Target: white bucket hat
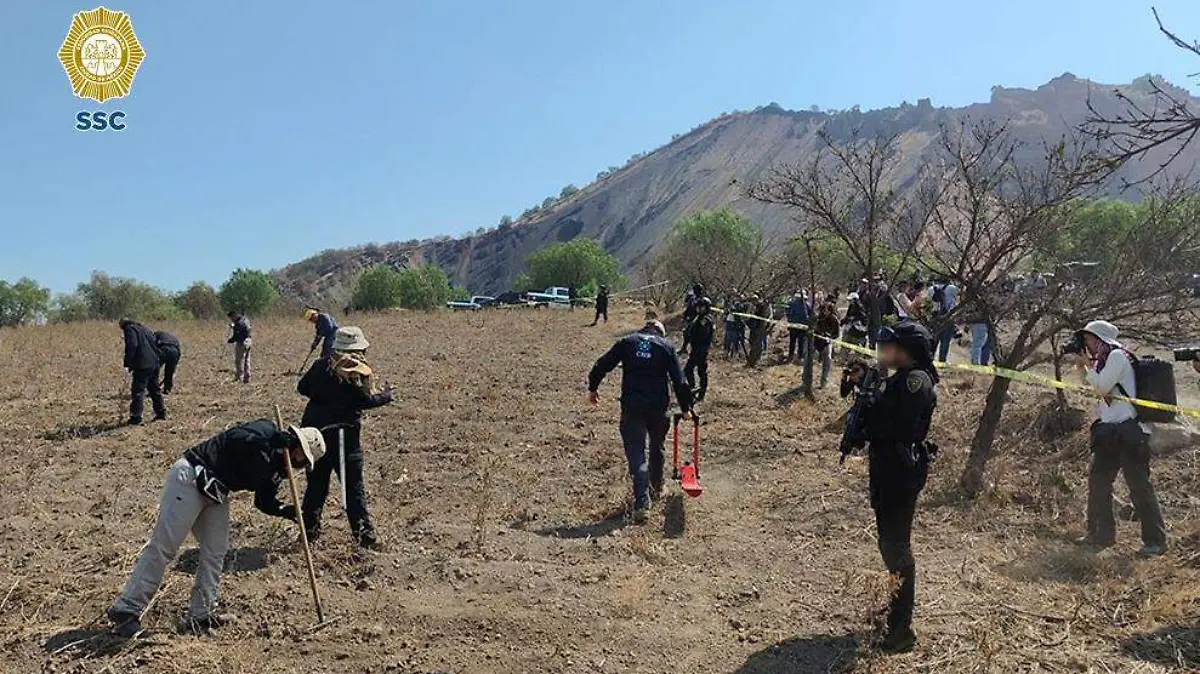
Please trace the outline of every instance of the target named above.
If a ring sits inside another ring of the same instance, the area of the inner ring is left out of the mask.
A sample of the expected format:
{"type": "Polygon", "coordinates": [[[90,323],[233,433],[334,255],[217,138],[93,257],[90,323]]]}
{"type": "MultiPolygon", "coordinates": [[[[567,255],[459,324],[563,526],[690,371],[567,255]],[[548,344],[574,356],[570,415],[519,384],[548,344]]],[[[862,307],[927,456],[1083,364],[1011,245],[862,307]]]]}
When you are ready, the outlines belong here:
{"type": "Polygon", "coordinates": [[[1083,329],[1083,332],[1091,334],[1105,343],[1114,347],[1121,348],[1122,344],[1116,339],[1119,335],[1119,331],[1117,327],[1111,323],[1101,320],[1090,321],[1083,329]]]}
{"type": "Polygon", "coordinates": [[[288,430],[299,439],[303,451],[308,462],[309,468],[314,467],[317,460],[324,456],[326,449],[324,438],[318,428],[290,426],[288,430]]]}
{"type": "Polygon", "coordinates": [[[341,327],[337,330],[332,348],[336,351],[362,351],[368,348],[369,344],[361,328],[355,326],[341,327]]]}

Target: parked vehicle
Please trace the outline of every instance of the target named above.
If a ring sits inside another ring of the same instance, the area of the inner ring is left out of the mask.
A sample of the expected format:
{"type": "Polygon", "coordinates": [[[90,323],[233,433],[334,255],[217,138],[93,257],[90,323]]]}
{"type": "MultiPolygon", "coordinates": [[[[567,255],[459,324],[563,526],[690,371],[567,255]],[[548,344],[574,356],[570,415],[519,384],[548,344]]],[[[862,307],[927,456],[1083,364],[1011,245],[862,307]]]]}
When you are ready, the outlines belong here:
{"type": "Polygon", "coordinates": [[[547,288],[544,292],[529,292],[525,294],[525,300],[540,306],[555,306],[570,307],[570,293],[568,287],[556,287],[547,288]]]}
{"type": "Polygon", "coordinates": [[[447,307],[454,310],[476,310],[494,305],[497,302],[495,298],[488,296],[473,296],[469,301],[453,301],[447,302],[447,307]]]}

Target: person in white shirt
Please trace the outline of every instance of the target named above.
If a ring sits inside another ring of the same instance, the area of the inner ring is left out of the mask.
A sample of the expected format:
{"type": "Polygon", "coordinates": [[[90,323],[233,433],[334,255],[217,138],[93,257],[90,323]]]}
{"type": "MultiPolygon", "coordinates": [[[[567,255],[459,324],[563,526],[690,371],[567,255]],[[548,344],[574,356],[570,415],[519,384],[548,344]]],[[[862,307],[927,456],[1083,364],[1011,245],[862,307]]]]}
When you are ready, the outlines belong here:
{"type": "Polygon", "coordinates": [[[897,314],[900,319],[905,319],[911,316],[913,309],[913,304],[909,294],[912,285],[907,281],[901,281],[898,286],[898,291],[894,298],[896,304],[897,314]]]}
{"type": "Polygon", "coordinates": [[[1092,460],[1089,476],[1088,508],[1087,512],[1088,534],[1078,542],[1099,549],[1115,544],[1116,530],[1113,508],[1113,483],[1118,473],[1123,473],[1141,526],[1143,546],[1139,554],[1146,557],[1162,555],[1166,549],[1166,530],[1156,494],[1150,480],[1150,452],[1147,430],[1138,422],[1133,404],[1120,398],[1137,398],[1136,379],[1130,354],[1117,339],[1119,331],[1112,323],[1100,320],[1089,322],[1081,332],[1085,351],[1077,355],[1077,366],[1086,382],[1103,396],[1097,407],[1098,420],[1092,424],[1090,440],[1092,460]]]}

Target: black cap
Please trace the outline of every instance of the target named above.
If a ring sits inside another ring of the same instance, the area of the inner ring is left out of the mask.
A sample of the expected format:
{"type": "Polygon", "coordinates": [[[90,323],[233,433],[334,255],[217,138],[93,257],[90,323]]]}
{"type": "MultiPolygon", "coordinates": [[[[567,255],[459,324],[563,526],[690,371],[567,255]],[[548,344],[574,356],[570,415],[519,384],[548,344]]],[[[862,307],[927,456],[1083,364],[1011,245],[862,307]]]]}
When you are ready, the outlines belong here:
{"type": "Polygon", "coordinates": [[[909,354],[914,360],[923,365],[933,362],[933,345],[934,341],[931,333],[924,325],[910,320],[902,320],[894,325],[881,328],[878,340],[878,344],[894,343],[909,354]]]}

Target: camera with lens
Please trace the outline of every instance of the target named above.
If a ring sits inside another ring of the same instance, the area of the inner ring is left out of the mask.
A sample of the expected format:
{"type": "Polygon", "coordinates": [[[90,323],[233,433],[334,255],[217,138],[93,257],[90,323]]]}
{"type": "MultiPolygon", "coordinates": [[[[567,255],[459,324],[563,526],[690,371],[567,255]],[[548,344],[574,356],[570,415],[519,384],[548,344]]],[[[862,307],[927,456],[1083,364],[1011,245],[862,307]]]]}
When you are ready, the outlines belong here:
{"type": "Polygon", "coordinates": [[[1200,360],[1200,346],[1190,346],[1186,347],[1182,347],[1173,349],[1174,359],[1177,362],[1190,362],[1200,360]]]}
{"type": "Polygon", "coordinates": [[[1080,355],[1085,349],[1083,331],[1077,331],[1072,334],[1071,339],[1060,348],[1063,355],[1080,355]]]}

